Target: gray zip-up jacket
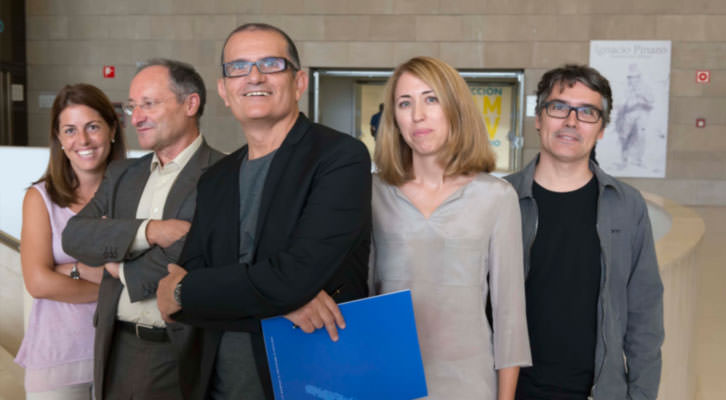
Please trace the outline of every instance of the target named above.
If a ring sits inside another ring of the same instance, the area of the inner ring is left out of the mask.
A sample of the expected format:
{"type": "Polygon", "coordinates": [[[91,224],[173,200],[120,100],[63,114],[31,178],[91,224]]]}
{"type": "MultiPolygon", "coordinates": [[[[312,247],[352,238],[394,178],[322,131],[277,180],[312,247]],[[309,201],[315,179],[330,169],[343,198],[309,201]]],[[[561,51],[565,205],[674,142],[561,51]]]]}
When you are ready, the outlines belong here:
{"type": "MultiPolygon", "coordinates": [[[[645,202],[636,189],[608,175],[591,161],[589,167],[597,178],[599,189],[597,211],[597,228],[601,249],[601,283],[598,304],[598,317],[594,377],[590,398],[597,400],[656,400],[661,372],[661,346],[664,338],[663,315],[663,286],[660,278],[649,217],[645,202]]],[[[530,251],[536,235],[538,223],[538,209],[532,194],[533,177],[538,156],[518,173],[505,177],[514,187],[518,194],[522,218],[525,280],[530,268],[530,251]]]]}

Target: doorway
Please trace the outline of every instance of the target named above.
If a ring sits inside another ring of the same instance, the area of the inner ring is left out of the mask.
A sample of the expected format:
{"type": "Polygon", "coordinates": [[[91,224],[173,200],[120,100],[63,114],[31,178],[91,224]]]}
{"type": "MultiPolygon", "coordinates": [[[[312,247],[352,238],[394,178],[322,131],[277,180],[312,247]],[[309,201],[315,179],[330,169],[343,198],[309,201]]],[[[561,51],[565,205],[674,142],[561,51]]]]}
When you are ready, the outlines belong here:
{"type": "MultiPolygon", "coordinates": [[[[379,106],[383,101],[383,88],[393,70],[366,70],[323,68],[311,68],[310,114],[314,121],[331,127],[361,140],[372,154],[375,142],[371,134],[371,116],[378,112],[379,106]]],[[[497,156],[496,172],[503,174],[518,170],[522,161],[522,125],[524,109],[524,72],[520,70],[460,70],[459,72],[469,86],[472,95],[486,125],[490,142],[497,156]]]]}

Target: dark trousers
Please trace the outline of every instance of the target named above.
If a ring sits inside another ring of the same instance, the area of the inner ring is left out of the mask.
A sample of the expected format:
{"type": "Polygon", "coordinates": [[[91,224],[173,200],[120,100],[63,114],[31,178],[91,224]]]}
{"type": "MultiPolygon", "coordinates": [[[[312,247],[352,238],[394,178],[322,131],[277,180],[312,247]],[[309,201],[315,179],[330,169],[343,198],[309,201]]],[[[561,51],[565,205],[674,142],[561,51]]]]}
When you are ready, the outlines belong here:
{"type": "Polygon", "coordinates": [[[138,338],[132,333],[115,329],[112,346],[104,379],[104,400],[176,400],[182,398],[179,383],[177,353],[171,342],[154,342],[138,338]]]}

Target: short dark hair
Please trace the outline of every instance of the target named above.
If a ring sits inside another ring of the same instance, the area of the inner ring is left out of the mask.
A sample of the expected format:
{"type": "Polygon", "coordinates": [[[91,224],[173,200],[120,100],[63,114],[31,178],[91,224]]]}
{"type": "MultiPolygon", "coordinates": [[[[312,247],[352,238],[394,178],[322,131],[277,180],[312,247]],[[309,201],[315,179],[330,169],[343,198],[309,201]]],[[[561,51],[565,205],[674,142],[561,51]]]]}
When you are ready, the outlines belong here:
{"type": "Polygon", "coordinates": [[[544,104],[550,96],[555,85],[559,84],[560,91],[564,90],[565,84],[568,88],[574,86],[576,82],[580,82],[592,90],[598,92],[602,97],[602,111],[603,129],[609,122],[613,103],[612,100],[612,92],[608,80],[595,69],[585,65],[567,64],[567,65],[547,71],[542,77],[537,86],[537,97],[536,112],[538,116],[544,108],[544,104]]]}
{"type": "Polygon", "coordinates": [[[293,40],[281,29],[272,25],[261,23],[249,23],[239,26],[230,33],[225,40],[222,50],[220,62],[224,65],[224,53],[227,43],[234,34],[245,31],[263,30],[264,31],[274,31],[281,35],[285,39],[287,46],[287,54],[295,69],[299,70],[301,67],[299,54],[296,46],[293,40]]]}
{"type": "Polygon", "coordinates": [[[49,143],[49,159],[46,171],[42,177],[34,183],[45,182],[46,189],[52,201],[62,207],[66,207],[77,201],[78,197],[75,191],[79,184],[78,178],[73,169],[68,158],[65,154],[58,137],[60,129],[60,114],[68,107],[74,105],[84,105],[96,111],[106,123],[111,131],[111,148],[105,164],[117,159],[122,159],[126,157],[125,139],[119,117],[107,96],[98,88],[90,84],[80,83],[64,86],[56,96],[51,109],[51,121],[49,143]]]}
{"type": "Polygon", "coordinates": [[[179,61],[162,58],[155,58],[146,61],[143,65],[139,66],[135,74],[136,75],[146,68],[153,66],[162,66],[167,68],[170,76],[170,90],[176,95],[178,103],[182,103],[188,95],[195,93],[199,95],[200,101],[199,107],[195,116],[197,126],[199,126],[200,119],[203,114],[206,101],[206,88],[203,80],[197,71],[189,64],[179,61]]]}

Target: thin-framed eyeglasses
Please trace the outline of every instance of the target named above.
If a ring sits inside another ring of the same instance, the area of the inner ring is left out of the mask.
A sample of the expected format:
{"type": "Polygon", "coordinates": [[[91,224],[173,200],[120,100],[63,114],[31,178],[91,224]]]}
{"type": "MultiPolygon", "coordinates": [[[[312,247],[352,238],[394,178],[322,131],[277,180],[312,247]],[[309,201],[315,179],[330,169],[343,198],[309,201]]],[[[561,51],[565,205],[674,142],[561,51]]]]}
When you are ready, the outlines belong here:
{"type": "Polygon", "coordinates": [[[295,71],[299,69],[290,61],[283,57],[267,57],[256,61],[235,60],[222,64],[222,68],[223,76],[229,78],[246,76],[250,74],[253,66],[257,66],[258,71],[263,74],[268,74],[281,72],[289,68],[295,71]]]}
{"type": "Polygon", "coordinates": [[[134,113],[133,112],[137,107],[143,111],[148,112],[154,109],[158,105],[164,102],[173,96],[162,99],[147,99],[138,104],[134,102],[129,101],[124,103],[122,106],[124,113],[130,116],[134,113]]]}
{"type": "Polygon", "coordinates": [[[569,117],[570,113],[574,110],[576,114],[576,119],[581,122],[588,123],[597,123],[602,117],[602,110],[590,105],[576,106],[572,106],[564,102],[558,100],[554,100],[545,103],[543,107],[546,113],[550,117],[560,119],[565,119],[569,117]]]}

